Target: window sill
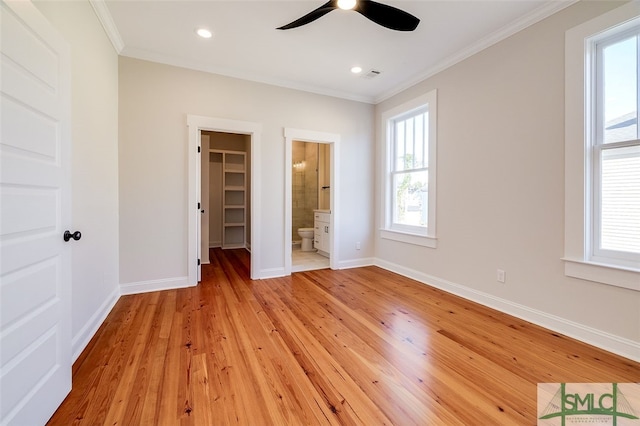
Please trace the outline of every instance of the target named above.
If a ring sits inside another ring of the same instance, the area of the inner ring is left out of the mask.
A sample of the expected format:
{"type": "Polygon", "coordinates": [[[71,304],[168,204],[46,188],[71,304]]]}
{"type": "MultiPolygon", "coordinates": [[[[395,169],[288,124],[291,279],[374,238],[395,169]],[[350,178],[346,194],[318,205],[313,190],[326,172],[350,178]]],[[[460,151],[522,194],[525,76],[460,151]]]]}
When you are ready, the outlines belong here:
{"type": "Polygon", "coordinates": [[[563,258],[565,262],[565,275],[576,278],[615,286],[632,290],[640,291],[640,270],[596,263],[577,259],[563,258]]]}
{"type": "Polygon", "coordinates": [[[385,229],[380,229],[380,237],[384,239],[392,240],[406,243],[426,247],[433,248],[437,248],[437,239],[433,237],[402,232],[385,229]]]}

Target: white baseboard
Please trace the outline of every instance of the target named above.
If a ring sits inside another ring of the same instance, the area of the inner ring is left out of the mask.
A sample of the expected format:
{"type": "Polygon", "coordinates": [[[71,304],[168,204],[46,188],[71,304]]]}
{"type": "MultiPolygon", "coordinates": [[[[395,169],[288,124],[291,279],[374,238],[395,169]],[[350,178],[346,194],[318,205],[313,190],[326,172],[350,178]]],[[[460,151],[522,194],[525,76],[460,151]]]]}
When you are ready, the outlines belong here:
{"type": "Polygon", "coordinates": [[[263,279],[276,278],[285,276],[284,269],[282,266],[281,268],[277,268],[263,269],[259,271],[257,279],[263,279]]]}
{"type": "Polygon", "coordinates": [[[364,258],[360,259],[356,259],[343,261],[338,261],[338,269],[346,269],[362,267],[371,266],[377,264],[375,258],[364,258]]]}
{"type": "Polygon", "coordinates": [[[89,320],[76,335],[72,338],[72,351],[73,357],[72,362],[75,362],[82,352],[86,347],[113,308],[120,297],[120,289],[117,287],[107,298],[97,311],[93,314],[89,320]]]}
{"type": "Polygon", "coordinates": [[[480,304],[500,311],[543,327],[549,329],[635,361],[640,361],[640,343],[608,333],[532,308],[451,282],[399,265],[379,259],[375,259],[375,265],[388,270],[413,279],[425,284],[448,292],[480,304]]]}
{"type": "Polygon", "coordinates": [[[120,284],[120,291],[122,295],[126,295],[173,289],[180,288],[190,287],[188,280],[188,277],[178,277],[174,278],[171,278],[130,283],[120,284]]]}

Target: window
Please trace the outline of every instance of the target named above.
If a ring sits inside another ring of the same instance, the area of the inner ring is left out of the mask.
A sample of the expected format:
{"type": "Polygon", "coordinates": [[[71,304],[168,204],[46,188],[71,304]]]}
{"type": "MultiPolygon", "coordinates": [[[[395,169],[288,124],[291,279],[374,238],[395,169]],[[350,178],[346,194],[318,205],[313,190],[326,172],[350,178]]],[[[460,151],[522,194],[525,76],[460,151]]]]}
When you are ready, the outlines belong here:
{"type": "Polygon", "coordinates": [[[636,25],[629,30],[621,32],[614,29],[603,38],[593,41],[592,70],[592,82],[595,95],[590,97],[590,109],[588,113],[595,124],[595,129],[589,142],[591,153],[591,168],[587,177],[592,185],[590,256],[595,261],[633,267],[640,265],[640,142],[638,132],[638,59],[640,25],[636,25]]]}
{"type": "Polygon", "coordinates": [[[565,275],[600,282],[640,291],[640,136],[638,126],[640,43],[640,18],[636,4],[629,3],[570,30],[566,33],[565,87],[565,275]]]}
{"type": "Polygon", "coordinates": [[[428,219],[428,110],[422,107],[418,111],[412,112],[406,116],[390,120],[393,158],[391,166],[390,176],[392,184],[391,203],[393,207],[391,218],[391,228],[416,233],[426,233],[428,219]]]}
{"type": "Polygon", "coordinates": [[[384,169],[386,171],[383,212],[384,222],[382,228],[382,237],[435,248],[435,166],[436,132],[436,90],[384,113],[383,114],[383,133],[386,137],[385,144],[384,169]]]}

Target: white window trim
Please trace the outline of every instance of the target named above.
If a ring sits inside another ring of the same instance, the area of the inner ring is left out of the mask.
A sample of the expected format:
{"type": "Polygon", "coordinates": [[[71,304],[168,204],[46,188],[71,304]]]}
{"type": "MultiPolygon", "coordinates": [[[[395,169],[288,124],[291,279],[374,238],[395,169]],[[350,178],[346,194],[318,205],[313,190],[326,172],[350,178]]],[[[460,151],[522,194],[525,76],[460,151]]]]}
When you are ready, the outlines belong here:
{"type": "Polygon", "coordinates": [[[433,248],[437,248],[436,227],[436,200],[437,126],[437,89],[427,93],[395,107],[382,113],[381,130],[383,148],[382,149],[381,169],[384,175],[382,185],[383,193],[381,199],[382,222],[380,232],[380,238],[433,248]],[[429,105],[429,140],[428,153],[429,157],[428,174],[428,226],[425,233],[405,232],[391,228],[392,212],[392,207],[388,201],[391,197],[392,188],[389,176],[390,165],[393,157],[389,142],[391,130],[389,124],[392,119],[403,115],[410,111],[417,109],[426,105],[429,105]]]}
{"type": "Polygon", "coordinates": [[[591,164],[590,151],[586,145],[590,139],[592,128],[588,114],[590,90],[584,83],[590,81],[591,67],[590,48],[586,40],[618,25],[631,26],[631,20],[638,17],[640,13],[638,2],[633,1],[567,31],[565,41],[565,251],[563,259],[565,263],[565,275],[582,279],[640,291],[640,269],[602,264],[589,260],[589,236],[586,231],[586,226],[590,221],[589,212],[591,190],[585,165],[591,164]]]}

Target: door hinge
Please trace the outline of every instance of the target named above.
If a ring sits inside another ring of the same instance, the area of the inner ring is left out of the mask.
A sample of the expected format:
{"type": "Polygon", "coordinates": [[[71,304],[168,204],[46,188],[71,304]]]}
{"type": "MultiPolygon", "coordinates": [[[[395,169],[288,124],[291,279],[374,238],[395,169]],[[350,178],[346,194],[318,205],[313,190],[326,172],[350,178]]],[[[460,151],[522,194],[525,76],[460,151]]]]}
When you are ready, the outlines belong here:
{"type": "Polygon", "coordinates": [[[201,148],[199,145],[198,148],[197,152],[200,153],[201,152],[201,148]]]}
{"type": "Polygon", "coordinates": [[[200,266],[201,262],[201,261],[199,258],[197,261],[197,265],[200,266]]]}
{"type": "Polygon", "coordinates": [[[199,201],[197,204],[197,208],[199,211],[201,204],[199,201]]]}

